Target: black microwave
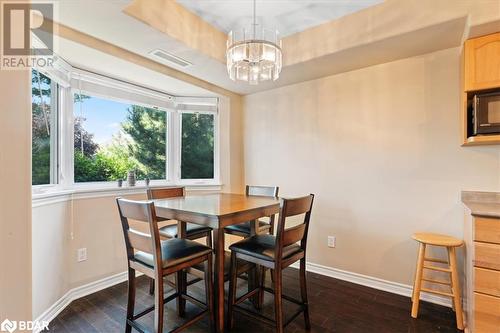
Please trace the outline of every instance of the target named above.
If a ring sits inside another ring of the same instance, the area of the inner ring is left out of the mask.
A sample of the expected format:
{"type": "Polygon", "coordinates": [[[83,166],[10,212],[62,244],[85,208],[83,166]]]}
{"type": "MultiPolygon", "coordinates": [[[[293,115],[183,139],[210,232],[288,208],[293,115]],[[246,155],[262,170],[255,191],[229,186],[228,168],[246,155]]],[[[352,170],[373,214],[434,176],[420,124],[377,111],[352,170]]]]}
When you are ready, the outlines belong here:
{"type": "Polygon", "coordinates": [[[473,96],[471,108],[472,114],[471,113],[473,135],[490,134],[500,134],[500,91],[491,93],[477,94],[473,96]]]}

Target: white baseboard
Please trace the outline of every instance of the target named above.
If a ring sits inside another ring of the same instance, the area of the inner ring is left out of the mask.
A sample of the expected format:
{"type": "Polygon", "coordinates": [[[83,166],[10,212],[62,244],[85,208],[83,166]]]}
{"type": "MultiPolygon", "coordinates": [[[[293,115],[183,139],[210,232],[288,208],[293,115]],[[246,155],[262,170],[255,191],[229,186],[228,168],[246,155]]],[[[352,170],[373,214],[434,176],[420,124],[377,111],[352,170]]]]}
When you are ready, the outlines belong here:
{"type": "MultiPolygon", "coordinates": [[[[44,321],[50,322],[73,301],[80,298],[123,282],[128,280],[128,272],[123,272],[118,274],[101,279],[76,288],[70,290],[65,294],[48,309],[39,316],[39,317],[34,320],[40,322],[44,321]]],[[[33,333],[39,333],[39,330],[33,330],[33,333]]]]}
{"type": "MultiPolygon", "coordinates": [[[[413,288],[412,286],[394,282],[373,277],[326,266],[309,262],[307,262],[306,267],[307,271],[334,278],[388,292],[404,296],[411,297],[413,288]]],[[[422,292],[420,300],[448,307],[451,307],[451,300],[446,297],[422,292]]],[[[299,268],[299,264],[298,262],[290,267],[299,268]]]]}
{"type": "MultiPolygon", "coordinates": [[[[389,281],[369,276],[308,262],[306,266],[307,271],[334,278],[400,295],[411,297],[412,291],[412,286],[389,281]]],[[[127,280],[127,272],[123,272],[118,274],[98,280],[70,290],[57,301],[48,309],[34,320],[39,322],[46,321],[51,321],[73,301],[88,295],[110,287],[123,282],[127,280]]],[[[449,307],[451,307],[451,302],[448,298],[422,292],[421,296],[421,300],[449,307]]],[[[291,267],[298,268],[298,263],[294,263],[291,267]]],[[[34,330],[33,333],[40,333],[34,330]]]]}

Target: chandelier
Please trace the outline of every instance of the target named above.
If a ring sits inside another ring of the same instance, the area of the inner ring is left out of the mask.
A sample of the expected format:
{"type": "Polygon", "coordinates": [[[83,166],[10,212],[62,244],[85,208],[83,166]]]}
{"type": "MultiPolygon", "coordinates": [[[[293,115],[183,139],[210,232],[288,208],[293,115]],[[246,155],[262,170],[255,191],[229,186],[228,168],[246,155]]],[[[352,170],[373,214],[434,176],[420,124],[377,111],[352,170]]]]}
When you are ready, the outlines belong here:
{"type": "Polygon", "coordinates": [[[262,29],[257,30],[256,15],[256,0],[253,1],[253,23],[251,29],[243,29],[240,31],[231,31],[228,36],[226,56],[227,58],[227,68],[230,79],[234,81],[245,81],[252,85],[256,85],[261,81],[278,80],[282,67],[282,52],[281,47],[282,43],[278,32],[262,29]]]}

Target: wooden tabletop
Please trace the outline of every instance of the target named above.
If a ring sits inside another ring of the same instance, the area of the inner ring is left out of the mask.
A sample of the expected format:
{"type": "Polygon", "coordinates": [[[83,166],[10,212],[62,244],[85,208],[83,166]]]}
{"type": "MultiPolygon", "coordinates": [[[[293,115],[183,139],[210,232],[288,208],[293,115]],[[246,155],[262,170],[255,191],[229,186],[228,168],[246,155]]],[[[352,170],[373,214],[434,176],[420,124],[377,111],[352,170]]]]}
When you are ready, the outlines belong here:
{"type": "Polygon", "coordinates": [[[154,200],[157,214],[160,217],[179,220],[203,225],[207,225],[213,228],[217,228],[252,220],[264,216],[268,216],[275,214],[279,211],[279,200],[274,198],[257,196],[249,196],[242,194],[217,193],[215,194],[191,195],[180,197],[154,200]]]}

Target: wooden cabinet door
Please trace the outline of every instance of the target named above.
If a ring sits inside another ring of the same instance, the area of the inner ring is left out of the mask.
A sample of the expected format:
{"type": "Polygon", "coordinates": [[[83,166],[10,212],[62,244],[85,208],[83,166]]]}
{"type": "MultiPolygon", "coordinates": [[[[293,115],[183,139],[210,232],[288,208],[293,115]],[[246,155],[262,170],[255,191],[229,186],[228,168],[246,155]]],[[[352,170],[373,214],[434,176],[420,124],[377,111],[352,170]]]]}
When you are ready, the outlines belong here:
{"type": "Polygon", "coordinates": [[[465,90],[470,91],[494,88],[500,87],[500,33],[497,33],[465,41],[465,90]]]}
{"type": "Polygon", "coordinates": [[[474,293],[475,308],[474,310],[475,324],[475,328],[474,333],[500,333],[500,298],[495,297],[478,293],[474,293]]]}

